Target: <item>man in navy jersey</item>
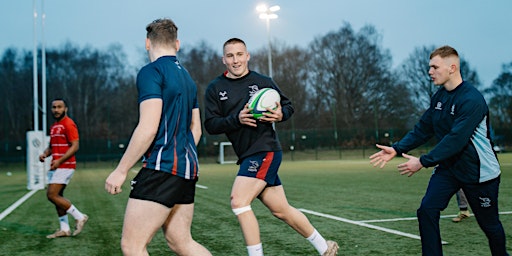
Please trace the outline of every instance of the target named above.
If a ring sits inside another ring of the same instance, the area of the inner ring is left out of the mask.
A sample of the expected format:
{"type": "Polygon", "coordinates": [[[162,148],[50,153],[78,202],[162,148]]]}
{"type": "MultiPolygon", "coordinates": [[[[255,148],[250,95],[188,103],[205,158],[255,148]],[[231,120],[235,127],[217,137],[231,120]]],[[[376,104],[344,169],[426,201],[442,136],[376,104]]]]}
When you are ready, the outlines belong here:
{"type": "Polygon", "coordinates": [[[336,255],[338,248],[337,242],[326,241],[311,224],[304,214],[288,204],[283,187],[277,173],[282,160],[282,149],[272,123],[284,121],[291,117],[294,111],[290,101],[270,78],[249,70],[248,63],[250,56],[243,40],[236,38],[232,38],[225,42],[223,49],[223,62],[226,66],[227,71],[212,81],[207,88],[205,95],[205,128],[211,134],[220,134],[225,133],[232,144],[239,159],[240,169],[232,187],[231,198],[231,207],[240,224],[249,255],[263,255],[263,248],[261,242],[258,222],[251,208],[252,201],[257,198],[278,218],[284,221],[300,234],[311,242],[320,255],[336,255]],[[255,119],[249,112],[247,103],[250,97],[257,91],[264,88],[274,88],[281,94],[281,99],[276,110],[271,110],[259,119],[255,119]]]}
{"type": "Polygon", "coordinates": [[[451,198],[458,190],[462,188],[481,228],[487,236],[492,255],[507,255],[505,233],[498,214],[498,194],[501,172],[497,157],[493,149],[490,133],[489,116],[488,107],[481,93],[467,82],[463,81],[460,71],[460,60],[457,51],[449,46],[443,46],[433,51],[430,56],[429,68],[429,74],[434,84],[442,86],[432,97],[430,106],[413,129],[403,138],[391,147],[379,145],[380,151],[370,156],[372,165],[382,167],[396,155],[405,157],[408,161],[398,165],[399,174],[411,176],[424,167],[434,167],[427,189],[417,213],[422,246],[423,255],[442,255],[442,247],[439,226],[440,212],[446,208],[451,198]],[[438,140],[438,144],[429,152],[418,158],[405,153],[425,143],[433,136],[438,140]]]}
{"type": "Polygon", "coordinates": [[[131,182],[132,188],[126,209],[122,234],[121,247],[124,255],[148,255],[146,247],[158,229],[162,228],[169,247],[179,255],[211,255],[209,251],[193,239],[190,232],[194,208],[195,185],[199,175],[197,152],[196,146],[201,136],[200,116],[197,99],[197,88],[189,74],[175,56],[180,46],[177,36],[177,27],[171,19],[158,19],[147,26],[146,48],[151,62],[139,70],[137,81],[139,109],[139,121],[133,133],[126,151],[115,170],[106,178],[105,189],[111,194],[121,193],[121,187],[125,180],[130,169],[143,156],[143,167],[131,182]]]}

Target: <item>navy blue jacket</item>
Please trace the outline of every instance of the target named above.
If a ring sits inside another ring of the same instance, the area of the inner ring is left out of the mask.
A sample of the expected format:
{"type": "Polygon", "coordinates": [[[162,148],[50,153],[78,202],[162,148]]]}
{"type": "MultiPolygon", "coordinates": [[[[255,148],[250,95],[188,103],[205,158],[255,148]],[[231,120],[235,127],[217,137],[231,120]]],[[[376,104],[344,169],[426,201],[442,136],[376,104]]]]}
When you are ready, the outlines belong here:
{"type": "Polygon", "coordinates": [[[500,168],[496,154],[493,149],[490,133],[489,116],[489,109],[482,94],[468,82],[464,82],[451,91],[447,91],[443,86],[432,97],[429,109],[423,114],[420,120],[406,136],[392,146],[398,154],[405,153],[425,143],[434,136],[438,140],[438,144],[429,152],[420,157],[421,164],[425,167],[432,167],[436,165],[435,172],[447,171],[452,173],[460,182],[472,184],[484,182],[500,176],[500,168]]]}

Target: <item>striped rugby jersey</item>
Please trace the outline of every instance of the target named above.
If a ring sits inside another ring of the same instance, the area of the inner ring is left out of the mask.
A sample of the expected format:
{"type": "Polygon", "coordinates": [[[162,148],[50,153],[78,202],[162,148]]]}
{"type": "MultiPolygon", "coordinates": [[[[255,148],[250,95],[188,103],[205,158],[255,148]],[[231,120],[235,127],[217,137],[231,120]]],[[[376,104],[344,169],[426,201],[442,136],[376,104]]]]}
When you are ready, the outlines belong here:
{"type": "MultiPolygon", "coordinates": [[[[72,119],[67,116],[51,125],[50,132],[50,144],[52,155],[53,160],[60,159],[67,151],[71,146],[70,142],[74,141],[79,140],[79,136],[77,127],[75,123],[72,119]]],[[[60,165],[59,168],[65,168],[76,169],[76,160],[75,155],[73,155],[60,165]]]]}
{"type": "Polygon", "coordinates": [[[159,98],[163,100],[163,107],[158,130],[154,140],[148,150],[143,157],[144,167],[159,171],[163,171],[187,179],[196,179],[199,173],[199,168],[197,150],[192,132],[190,128],[192,119],[192,110],[199,107],[197,99],[197,89],[196,85],[185,68],[181,66],[176,56],[163,56],[143,67],[139,72],[137,78],[138,100],[139,104],[146,99],[159,98]]]}

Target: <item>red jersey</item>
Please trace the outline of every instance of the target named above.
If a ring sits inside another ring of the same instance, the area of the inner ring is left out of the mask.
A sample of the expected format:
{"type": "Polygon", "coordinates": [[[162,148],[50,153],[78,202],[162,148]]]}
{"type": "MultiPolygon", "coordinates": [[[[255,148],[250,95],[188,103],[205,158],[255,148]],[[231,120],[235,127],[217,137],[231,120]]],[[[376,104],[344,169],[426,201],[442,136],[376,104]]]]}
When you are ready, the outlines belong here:
{"type": "MultiPolygon", "coordinates": [[[[51,126],[50,131],[50,145],[52,153],[53,160],[61,158],[67,151],[71,146],[70,142],[78,140],[79,136],[77,127],[73,120],[66,115],[64,118],[56,122],[51,126]]],[[[75,155],[73,155],[60,165],[59,168],[67,168],[76,169],[76,160],[75,155]]]]}

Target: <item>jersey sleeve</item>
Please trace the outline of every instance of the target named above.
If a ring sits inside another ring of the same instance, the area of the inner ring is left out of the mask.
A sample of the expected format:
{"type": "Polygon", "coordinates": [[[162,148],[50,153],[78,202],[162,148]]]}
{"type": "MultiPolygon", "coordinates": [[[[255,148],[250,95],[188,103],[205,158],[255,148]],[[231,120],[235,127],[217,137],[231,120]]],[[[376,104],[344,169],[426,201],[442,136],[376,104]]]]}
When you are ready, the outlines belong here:
{"type": "Polygon", "coordinates": [[[283,115],[281,122],[283,122],[287,120],[291,117],[294,112],[294,109],[291,101],[280,89],[272,80],[272,84],[273,88],[279,92],[281,99],[280,101],[282,113],[283,115]]]}
{"type": "Polygon", "coordinates": [[[70,119],[70,121],[65,123],[66,129],[66,136],[69,142],[79,140],[79,136],[78,129],[75,123],[70,119]]]}
{"type": "Polygon", "coordinates": [[[137,81],[136,81],[138,93],[138,101],[139,105],[142,101],[149,99],[156,98],[162,98],[162,90],[160,86],[162,83],[162,77],[156,69],[151,65],[147,65],[141,69],[137,76],[137,81]]]}
{"type": "Polygon", "coordinates": [[[207,132],[213,135],[225,133],[237,130],[242,127],[238,118],[238,113],[233,113],[227,116],[223,116],[219,103],[216,97],[216,92],[213,85],[211,83],[207,89],[205,93],[204,103],[205,105],[205,118],[204,125],[207,132]]]}

